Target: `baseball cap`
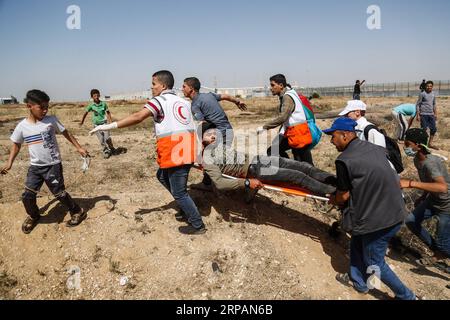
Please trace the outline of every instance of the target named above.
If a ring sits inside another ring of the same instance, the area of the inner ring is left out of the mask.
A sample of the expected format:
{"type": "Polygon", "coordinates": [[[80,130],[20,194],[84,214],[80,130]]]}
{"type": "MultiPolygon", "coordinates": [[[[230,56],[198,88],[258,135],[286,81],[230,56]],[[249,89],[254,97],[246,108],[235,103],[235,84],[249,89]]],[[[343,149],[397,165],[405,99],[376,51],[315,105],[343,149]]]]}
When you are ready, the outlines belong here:
{"type": "Polygon", "coordinates": [[[345,116],[349,114],[351,112],[359,110],[364,111],[366,111],[367,107],[365,103],[359,100],[351,100],[347,102],[347,105],[343,111],[338,115],[341,116],[345,116]]]}
{"type": "Polygon", "coordinates": [[[334,132],[337,131],[357,132],[357,130],[355,129],[358,124],[353,120],[349,118],[343,117],[336,119],[330,129],[323,130],[324,133],[330,135],[334,132]]]}
{"type": "Polygon", "coordinates": [[[410,129],[406,132],[405,139],[405,140],[410,141],[423,146],[427,147],[429,138],[428,134],[425,129],[417,128],[412,128],[414,129],[410,129]]]}

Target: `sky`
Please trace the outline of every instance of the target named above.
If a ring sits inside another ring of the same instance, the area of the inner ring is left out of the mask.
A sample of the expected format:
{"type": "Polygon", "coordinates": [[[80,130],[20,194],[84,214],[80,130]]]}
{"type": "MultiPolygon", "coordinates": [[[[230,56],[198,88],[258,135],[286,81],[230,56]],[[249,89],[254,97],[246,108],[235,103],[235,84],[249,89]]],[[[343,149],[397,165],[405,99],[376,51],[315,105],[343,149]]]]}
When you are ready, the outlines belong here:
{"type": "Polygon", "coordinates": [[[97,88],[107,95],[147,90],[151,84],[151,75],[158,70],[167,69],[174,73],[177,87],[181,86],[183,79],[190,76],[197,76],[205,87],[231,87],[268,86],[269,77],[278,73],[286,74],[289,82],[304,86],[350,85],[357,79],[365,79],[369,83],[450,79],[450,0],[319,0],[313,1],[291,0],[276,1],[260,0],[245,1],[241,0],[145,0],[0,0],[0,97],[7,97],[11,94],[21,99],[29,89],[37,88],[46,91],[54,101],[88,100],[90,89],[97,88]],[[80,30],[67,29],[66,20],[71,16],[66,12],[69,5],[77,5],[81,11],[80,30]],[[369,30],[367,7],[378,4],[381,14],[381,30],[369,30]]]}

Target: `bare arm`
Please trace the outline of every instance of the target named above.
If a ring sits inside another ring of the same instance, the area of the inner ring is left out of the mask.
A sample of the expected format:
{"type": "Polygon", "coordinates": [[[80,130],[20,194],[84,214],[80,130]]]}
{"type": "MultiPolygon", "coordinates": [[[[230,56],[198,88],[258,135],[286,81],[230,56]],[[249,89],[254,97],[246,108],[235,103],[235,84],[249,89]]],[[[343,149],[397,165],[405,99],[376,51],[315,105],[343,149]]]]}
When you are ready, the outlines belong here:
{"type": "Polygon", "coordinates": [[[9,158],[7,165],[3,168],[1,170],[1,174],[7,174],[10,169],[11,169],[14,162],[21,148],[21,144],[14,143],[12,147],[11,148],[9,158]]]}
{"type": "Polygon", "coordinates": [[[112,120],[112,116],[110,112],[111,111],[107,111],[107,117],[108,123],[112,123],[113,121],[112,120]]]}
{"type": "Polygon", "coordinates": [[[409,180],[404,180],[403,178],[400,182],[402,190],[403,189],[411,188],[421,190],[432,193],[447,193],[448,191],[448,186],[444,178],[445,177],[436,177],[432,183],[427,183],[409,180]]]}
{"type": "Polygon", "coordinates": [[[438,112],[436,103],[436,99],[435,97],[433,101],[434,113],[436,120],[438,119],[438,112]]]}
{"type": "Polygon", "coordinates": [[[82,118],[80,125],[81,127],[83,125],[86,118],[88,114],[88,112],[85,112],[85,113],[82,118]]]}
{"type": "Polygon", "coordinates": [[[420,122],[420,109],[422,101],[422,94],[420,94],[419,98],[416,104],[416,117],[418,122],[420,122]]]}
{"type": "Polygon", "coordinates": [[[240,110],[245,111],[247,110],[247,108],[246,104],[239,99],[235,97],[225,94],[221,94],[221,100],[225,100],[233,103],[237,105],[237,106],[240,110]]]}
{"type": "Polygon", "coordinates": [[[107,131],[132,126],[138,124],[142,122],[147,118],[151,116],[153,116],[153,114],[149,109],[145,108],[140,111],[133,114],[117,122],[114,122],[110,124],[106,124],[98,126],[91,130],[89,134],[92,135],[97,132],[102,131],[107,131]]]}
{"type": "Polygon", "coordinates": [[[123,128],[131,126],[136,125],[142,122],[146,119],[151,116],[153,116],[152,112],[146,108],[143,108],[142,110],[131,115],[117,122],[118,128],[123,128]]]}
{"type": "Polygon", "coordinates": [[[84,157],[88,157],[89,155],[88,151],[81,147],[81,146],[75,137],[67,130],[65,130],[62,134],[77,150],[80,154],[80,155],[84,157]]]}

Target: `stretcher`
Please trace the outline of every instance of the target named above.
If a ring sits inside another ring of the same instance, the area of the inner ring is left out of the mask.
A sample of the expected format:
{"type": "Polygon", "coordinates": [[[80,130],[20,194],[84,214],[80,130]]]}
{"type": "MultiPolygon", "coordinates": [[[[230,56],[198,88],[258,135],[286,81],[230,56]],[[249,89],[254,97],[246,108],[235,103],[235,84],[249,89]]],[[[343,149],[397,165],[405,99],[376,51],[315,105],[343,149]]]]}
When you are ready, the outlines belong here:
{"type": "MultiPolygon", "coordinates": [[[[317,196],[310,193],[306,190],[298,187],[294,187],[286,185],[274,186],[276,185],[264,184],[263,182],[264,188],[262,189],[283,193],[288,194],[290,195],[303,197],[305,198],[328,202],[329,200],[328,198],[324,197],[317,196]]],[[[222,174],[223,177],[229,179],[238,180],[238,178],[227,175],[222,174]]]]}
{"type": "MultiPolygon", "coordinates": [[[[274,185],[263,183],[264,186],[263,189],[287,194],[289,195],[298,196],[319,201],[325,202],[329,203],[329,198],[319,196],[312,194],[307,190],[296,186],[290,186],[286,184],[274,185]]],[[[240,178],[223,174],[221,175],[225,178],[235,180],[239,180],[240,178]]],[[[203,167],[196,165],[193,167],[198,170],[203,171],[203,167]]],[[[256,195],[257,191],[255,191],[252,199],[256,195]]],[[[247,202],[253,200],[249,198],[247,202]]]]}

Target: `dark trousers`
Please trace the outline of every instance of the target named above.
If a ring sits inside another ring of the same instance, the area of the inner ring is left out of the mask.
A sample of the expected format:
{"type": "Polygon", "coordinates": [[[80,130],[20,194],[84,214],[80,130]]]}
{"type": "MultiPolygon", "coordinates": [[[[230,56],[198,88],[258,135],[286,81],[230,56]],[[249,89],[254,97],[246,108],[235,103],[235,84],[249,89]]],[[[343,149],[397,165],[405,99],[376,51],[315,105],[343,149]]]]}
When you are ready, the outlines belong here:
{"type": "Polygon", "coordinates": [[[40,190],[44,182],[52,193],[61,203],[67,207],[71,214],[76,214],[80,213],[81,209],[73,200],[69,194],[65,190],[62,164],[57,164],[55,165],[42,167],[34,166],[30,166],[28,171],[25,185],[26,187],[25,191],[22,196],[22,201],[28,215],[34,219],[38,219],[40,215],[36,200],[37,194],[40,190]]]}
{"type": "Polygon", "coordinates": [[[267,156],[272,156],[285,158],[289,158],[289,157],[286,151],[291,150],[295,160],[302,162],[306,162],[314,166],[311,150],[307,147],[300,149],[293,148],[289,146],[288,140],[285,136],[280,134],[273,140],[272,145],[267,151],[267,156]]]}
{"type": "Polygon", "coordinates": [[[253,164],[249,167],[248,177],[257,179],[263,182],[277,184],[283,183],[295,185],[301,187],[319,195],[325,195],[334,193],[336,190],[335,186],[336,180],[335,176],[319,169],[306,162],[300,162],[295,160],[277,157],[259,156],[253,160],[253,164]]]}
{"type": "Polygon", "coordinates": [[[437,132],[436,117],[433,115],[421,115],[421,128],[425,130],[430,129],[430,133],[433,137],[437,132]]]}
{"type": "Polygon", "coordinates": [[[172,195],[192,226],[198,229],[203,226],[202,218],[194,202],[187,192],[187,184],[190,170],[192,166],[190,165],[186,165],[178,167],[166,169],[159,169],[157,173],[157,178],[161,183],[172,195]]]}

